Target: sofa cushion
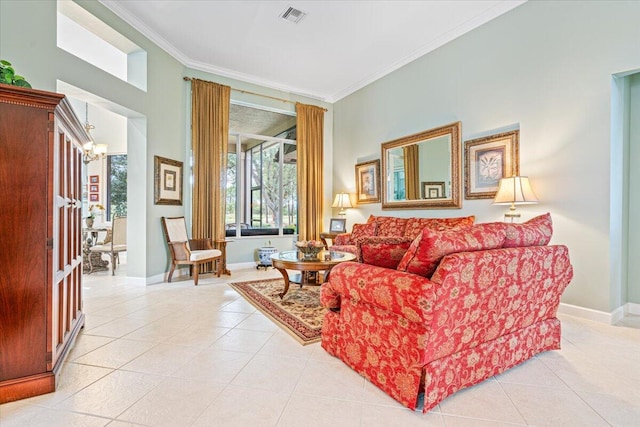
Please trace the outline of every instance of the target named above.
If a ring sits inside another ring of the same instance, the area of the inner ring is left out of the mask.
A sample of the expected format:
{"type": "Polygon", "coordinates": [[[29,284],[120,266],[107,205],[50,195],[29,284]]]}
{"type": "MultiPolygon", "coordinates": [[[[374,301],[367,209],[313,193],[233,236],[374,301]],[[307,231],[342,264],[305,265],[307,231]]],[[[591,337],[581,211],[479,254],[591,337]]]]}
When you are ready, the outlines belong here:
{"type": "Polygon", "coordinates": [[[339,233],[341,234],[336,235],[335,239],[333,239],[333,245],[349,245],[353,243],[351,237],[351,233],[339,233]]]}
{"type": "Polygon", "coordinates": [[[404,236],[409,238],[414,239],[421,233],[423,229],[428,228],[437,231],[443,231],[449,229],[461,228],[473,225],[475,220],[475,216],[471,216],[451,218],[410,218],[407,223],[404,233],[404,236]]]}
{"type": "Polygon", "coordinates": [[[370,223],[362,224],[354,224],[351,235],[351,241],[355,243],[360,239],[362,238],[376,236],[376,232],[378,224],[374,222],[370,223]]]}
{"type": "Polygon", "coordinates": [[[505,223],[493,223],[479,224],[459,229],[440,231],[436,231],[426,228],[420,234],[412,243],[398,266],[398,270],[429,277],[433,274],[442,258],[449,254],[460,252],[466,252],[501,248],[504,243],[506,234],[505,229],[505,223]]]}
{"type": "Polygon", "coordinates": [[[401,237],[392,237],[376,236],[363,238],[357,241],[357,261],[363,263],[391,269],[396,269],[401,260],[412,243],[412,239],[401,237]]]}
{"type": "Polygon", "coordinates": [[[547,245],[552,237],[553,228],[550,213],[538,216],[522,224],[506,223],[506,238],[503,247],[508,248],[513,247],[538,246],[547,245]]]}
{"type": "Polygon", "coordinates": [[[379,236],[402,237],[408,221],[408,218],[404,218],[381,216],[370,215],[367,223],[372,223],[374,222],[378,224],[377,227],[376,235],[379,236]]]}

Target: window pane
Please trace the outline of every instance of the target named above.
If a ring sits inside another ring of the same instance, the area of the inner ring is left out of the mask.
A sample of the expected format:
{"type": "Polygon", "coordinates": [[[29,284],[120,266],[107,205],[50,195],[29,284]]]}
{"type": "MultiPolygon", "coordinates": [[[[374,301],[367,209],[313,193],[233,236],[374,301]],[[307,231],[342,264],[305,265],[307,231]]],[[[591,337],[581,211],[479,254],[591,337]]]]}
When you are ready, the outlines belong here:
{"type": "Polygon", "coordinates": [[[106,220],[111,221],[114,216],[127,216],[127,154],[121,154],[119,155],[109,155],[107,159],[107,173],[108,177],[107,200],[107,216],[106,220]]]}
{"type": "Polygon", "coordinates": [[[233,144],[233,152],[231,152],[231,145],[230,143],[229,152],[227,156],[226,193],[226,204],[225,223],[228,229],[236,228],[235,227],[237,223],[236,200],[237,184],[236,180],[237,160],[237,155],[235,152],[235,144],[233,144]]]}

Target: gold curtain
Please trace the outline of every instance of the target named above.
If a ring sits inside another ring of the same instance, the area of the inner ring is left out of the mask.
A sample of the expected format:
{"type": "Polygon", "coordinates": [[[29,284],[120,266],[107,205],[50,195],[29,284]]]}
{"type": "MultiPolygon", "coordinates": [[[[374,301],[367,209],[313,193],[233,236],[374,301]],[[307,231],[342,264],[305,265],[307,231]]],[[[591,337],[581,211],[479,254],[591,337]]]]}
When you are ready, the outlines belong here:
{"type": "Polygon", "coordinates": [[[405,174],[406,198],[408,200],[415,200],[420,199],[419,176],[419,153],[417,144],[414,144],[403,147],[405,174]]]}
{"type": "MultiPolygon", "coordinates": [[[[229,121],[230,87],[192,78],[192,142],[194,187],[193,185],[192,232],[193,238],[211,238],[215,240],[225,240],[225,198],[229,121]]],[[[210,264],[204,268],[212,269],[210,264]]]]}
{"type": "Polygon", "coordinates": [[[319,235],[322,230],[323,220],[323,137],[324,115],[325,109],[315,106],[296,103],[297,119],[297,152],[298,206],[299,240],[314,240],[319,239],[319,235]]]}

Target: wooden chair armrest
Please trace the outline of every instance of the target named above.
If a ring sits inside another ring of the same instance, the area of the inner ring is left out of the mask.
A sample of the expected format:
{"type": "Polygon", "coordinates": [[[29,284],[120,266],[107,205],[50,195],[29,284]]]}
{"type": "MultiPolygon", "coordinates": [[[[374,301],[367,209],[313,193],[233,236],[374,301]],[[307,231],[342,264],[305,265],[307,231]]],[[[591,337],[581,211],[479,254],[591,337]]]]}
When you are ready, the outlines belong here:
{"type": "Polygon", "coordinates": [[[214,249],[214,247],[210,238],[203,238],[201,239],[190,239],[189,241],[189,245],[192,250],[199,250],[214,249]]]}
{"type": "Polygon", "coordinates": [[[190,252],[186,241],[181,242],[169,242],[169,244],[173,249],[173,253],[176,260],[188,260],[190,257],[190,252]]]}

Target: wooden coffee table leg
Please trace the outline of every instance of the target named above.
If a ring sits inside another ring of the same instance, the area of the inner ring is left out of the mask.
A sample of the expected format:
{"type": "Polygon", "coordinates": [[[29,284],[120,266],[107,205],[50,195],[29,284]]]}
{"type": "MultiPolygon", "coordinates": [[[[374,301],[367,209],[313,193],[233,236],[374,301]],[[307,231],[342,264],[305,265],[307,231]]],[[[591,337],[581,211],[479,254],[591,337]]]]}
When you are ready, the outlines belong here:
{"type": "Polygon", "coordinates": [[[288,272],[284,269],[275,267],[282,275],[284,279],[284,288],[283,292],[279,294],[280,298],[282,299],[287,293],[289,289],[290,282],[288,272]]]}

